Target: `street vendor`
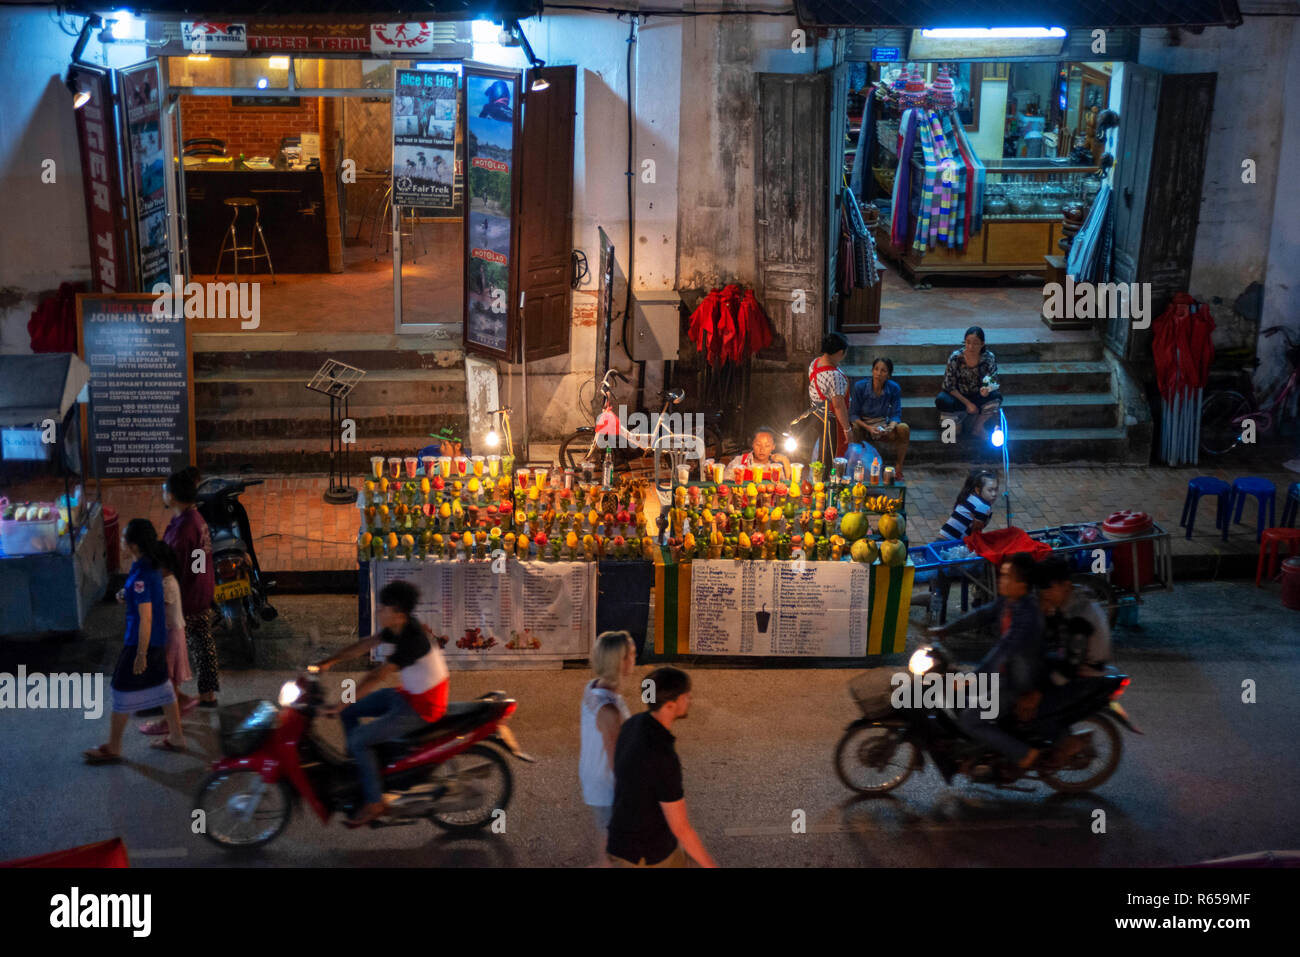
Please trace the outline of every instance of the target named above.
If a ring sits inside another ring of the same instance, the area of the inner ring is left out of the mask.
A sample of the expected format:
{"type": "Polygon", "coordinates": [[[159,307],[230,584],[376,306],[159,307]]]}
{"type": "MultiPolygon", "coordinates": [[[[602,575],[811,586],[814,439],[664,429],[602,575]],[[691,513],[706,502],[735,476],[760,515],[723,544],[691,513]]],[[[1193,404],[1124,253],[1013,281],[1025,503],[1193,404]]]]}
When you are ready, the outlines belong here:
{"type": "Polygon", "coordinates": [[[770,427],[762,426],[755,431],[750,450],[732,459],[727,468],[727,477],[729,481],[739,481],[741,471],[746,467],[757,465],[768,467],[780,467],[782,479],[787,478],[790,474],[790,461],[785,455],[774,452],[776,441],[776,431],[770,427]]]}
{"type": "MultiPolygon", "coordinates": [[[[810,363],[808,394],[810,402],[821,410],[827,420],[833,415],[838,428],[830,426],[830,443],[834,448],[834,455],[842,454],[848,443],[851,428],[846,398],[849,388],[847,379],[838,367],[845,357],[848,346],[847,338],[837,333],[828,333],[822,341],[822,353],[810,363]]],[[[827,455],[828,449],[822,449],[822,459],[828,461],[835,456],[827,455]]]]}
{"type": "Polygon", "coordinates": [[[892,379],[893,363],[887,356],[873,359],[871,377],[856,381],[851,389],[849,407],[855,442],[867,442],[892,449],[895,459],[895,480],[903,481],[903,466],[910,441],[910,427],[901,421],[902,399],[900,385],[892,379]]]}

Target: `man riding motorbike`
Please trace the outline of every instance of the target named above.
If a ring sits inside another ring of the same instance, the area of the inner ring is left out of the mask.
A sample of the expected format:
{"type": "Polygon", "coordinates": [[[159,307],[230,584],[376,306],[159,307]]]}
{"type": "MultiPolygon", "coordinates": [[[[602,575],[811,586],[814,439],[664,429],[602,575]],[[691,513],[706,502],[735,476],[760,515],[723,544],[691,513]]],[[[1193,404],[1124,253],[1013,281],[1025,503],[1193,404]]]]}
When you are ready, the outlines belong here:
{"type": "Polygon", "coordinates": [[[356,702],[345,707],[341,704],[322,709],[321,715],[340,715],[349,750],[356,762],[365,804],[347,826],[360,827],[380,817],[386,810],[382,790],[382,772],[376,748],[382,743],[397,740],[426,724],[441,719],[448,708],[449,672],[439,647],[412,613],[418,600],[418,589],[404,581],[392,581],[380,591],[377,617],[382,631],[347,647],[319,664],[320,671],[379,646],[386,662],[371,670],[357,690],[356,702]],[[395,671],[400,675],[400,689],[381,687],[395,671]],[[359,723],[364,716],[375,719],[366,725],[359,723]]]}
{"type": "MultiPolygon", "coordinates": [[[[1043,670],[1043,616],[1031,586],[1035,575],[1033,558],[1022,551],[1003,561],[999,571],[997,599],[944,626],[931,627],[930,633],[940,636],[958,633],[993,622],[998,622],[999,640],[975,667],[975,672],[997,675],[1001,701],[1021,714],[1037,706],[1038,688],[1043,670]]],[[[958,723],[970,737],[1007,756],[1022,769],[1029,769],[1037,763],[1041,752],[998,726],[996,716],[990,719],[982,718],[979,708],[967,707],[957,711],[958,723]]]]}
{"type": "MultiPolygon", "coordinates": [[[[1049,716],[1092,692],[1092,679],[1103,676],[1110,657],[1110,633],[1105,610],[1087,594],[1075,591],[1068,562],[1058,557],[1051,557],[1038,565],[1039,602],[1045,617],[1044,653],[1047,673],[1042,687],[1043,697],[1038,712],[1049,716]]],[[[1050,722],[1041,726],[1051,736],[1055,736],[1062,728],[1050,722]]]]}

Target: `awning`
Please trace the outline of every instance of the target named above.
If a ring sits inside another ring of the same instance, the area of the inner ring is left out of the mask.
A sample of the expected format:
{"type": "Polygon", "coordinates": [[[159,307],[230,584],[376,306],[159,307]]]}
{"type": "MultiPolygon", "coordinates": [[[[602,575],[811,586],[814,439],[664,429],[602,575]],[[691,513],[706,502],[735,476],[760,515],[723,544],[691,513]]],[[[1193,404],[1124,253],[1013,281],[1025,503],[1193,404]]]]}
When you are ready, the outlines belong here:
{"type": "Polygon", "coordinates": [[[60,424],[90,379],[89,367],[77,355],[66,353],[24,355],[0,355],[0,426],[27,426],[37,424],[50,417],[60,424]]]}
{"type": "Polygon", "coordinates": [[[982,0],[977,4],[958,4],[948,0],[794,0],[799,21],[805,25],[829,27],[881,27],[890,28],[1055,26],[1067,28],[1108,28],[1237,26],[1243,22],[1236,0],[982,0]]]}
{"type": "MultiPolygon", "coordinates": [[[[470,20],[480,17],[523,19],[541,13],[542,0],[277,0],[273,3],[262,0],[143,0],[139,3],[124,4],[137,16],[211,20],[254,19],[260,22],[269,22],[285,18],[309,18],[313,20],[343,19],[354,22],[414,22],[440,20],[470,20]]],[[[34,6],[68,6],[61,4],[37,2],[34,6]]],[[[104,4],[104,11],[116,9],[113,4],[104,4]]]]}

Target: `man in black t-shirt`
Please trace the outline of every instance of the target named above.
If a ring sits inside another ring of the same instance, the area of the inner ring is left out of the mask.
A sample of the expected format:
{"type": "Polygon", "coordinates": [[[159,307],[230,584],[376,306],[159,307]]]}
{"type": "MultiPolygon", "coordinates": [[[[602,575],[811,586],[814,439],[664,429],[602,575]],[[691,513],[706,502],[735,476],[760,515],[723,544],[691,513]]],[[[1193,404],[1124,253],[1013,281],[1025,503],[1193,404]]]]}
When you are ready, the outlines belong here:
{"type": "Polygon", "coordinates": [[[717,866],[689,822],[683,792],[681,766],[674,748],[675,737],[669,731],[674,721],[686,717],[691,703],[690,679],[684,671],[671,667],[660,667],[648,675],[650,696],[649,710],[627,719],[620,731],[614,754],[615,791],[612,813],[608,829],[607,851],[614,867],[685,867],[687,854],[701,867],[717,866]]]}

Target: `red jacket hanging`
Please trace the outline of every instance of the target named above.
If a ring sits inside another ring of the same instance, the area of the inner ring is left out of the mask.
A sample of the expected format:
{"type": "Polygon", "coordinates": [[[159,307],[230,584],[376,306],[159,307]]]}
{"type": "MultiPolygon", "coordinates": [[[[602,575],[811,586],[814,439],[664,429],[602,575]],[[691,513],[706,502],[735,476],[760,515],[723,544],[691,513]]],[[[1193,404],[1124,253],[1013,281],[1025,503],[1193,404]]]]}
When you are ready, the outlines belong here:
{"type": "Polygon", "coordinates": [[[739,312],[739,327],[744,331],[734,361],[739,362],[748,356],[759,352],[771,345],[773,338],[769,322],[762,308],[751,290],[747,289],[741,301],[739,312]]]}

